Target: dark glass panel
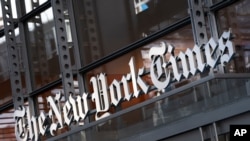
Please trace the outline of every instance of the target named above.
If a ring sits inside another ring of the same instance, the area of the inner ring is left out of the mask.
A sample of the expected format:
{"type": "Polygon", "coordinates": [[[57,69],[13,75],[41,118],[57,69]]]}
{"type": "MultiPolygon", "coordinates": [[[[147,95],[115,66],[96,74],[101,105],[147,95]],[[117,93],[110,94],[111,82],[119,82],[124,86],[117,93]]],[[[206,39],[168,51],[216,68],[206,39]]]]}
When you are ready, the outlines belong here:
{"type": "Polygon", "coordinates": [[[222,34],[222,32],[231,29],[234,36],[233,40],[235,44],[236,55],[235,56],[234,61],[232,61],[227,66],[226,64],[225,71],[228,73],[249,73],[250,71],[250,24],[249,26],[250,18],[250,12],[249,8],[250,4],[250,1],[246,0],[240,0],[240,1],[228,7],[218,11],[217,14],[219,34],[222,34]]]}
{"type": "Polygon", "coordinates": [[[188,5],[187,1],[179,0],[172,1],[160,0],[96,0],[94,1],[84,0],[82,1],[75,1],[76,20],[80,45],[82,51],[81,52],[84,64],[88,64],[112,53],[120,49],[137,40],[141,39],[158,31],[188,16],[188,5]],[[171,7],[175,7],[174,9],[171,7]]]}
{"type": "Polygon", "coordinates": [[[28,36],[28,43],[27,41],[29,57],[30,64],[30,68],[32,71],[33,84],[33,88],[36,89],[56,80],[59,79],[60,71],[57,46],[54,23],[53,19],[52,8],[49,8],[49,9],[45,11],[31,19],[27,21],[27,24],[29,32],[28,36]]]}

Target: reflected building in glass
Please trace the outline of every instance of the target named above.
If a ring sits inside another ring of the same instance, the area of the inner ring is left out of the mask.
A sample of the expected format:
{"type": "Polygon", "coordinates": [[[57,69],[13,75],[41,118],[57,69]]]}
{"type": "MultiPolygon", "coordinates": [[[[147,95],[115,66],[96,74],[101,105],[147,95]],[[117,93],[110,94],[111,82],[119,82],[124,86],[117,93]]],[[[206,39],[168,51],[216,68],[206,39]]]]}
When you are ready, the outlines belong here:
{"type": "Polygon", "coordinates": [[[98,140],[107,141],[168,141],[173,140],[230,141],[230,125],[242,125],[250,123],[250,40],[249,11],[250,2],[246,0],[177,0],[173,1],[159,0],[83,0],[79,1],[65,0],[1,0],[0,27],[0,140],[41,140],[56,141],[79,140],[94,141],[98,140]]]}

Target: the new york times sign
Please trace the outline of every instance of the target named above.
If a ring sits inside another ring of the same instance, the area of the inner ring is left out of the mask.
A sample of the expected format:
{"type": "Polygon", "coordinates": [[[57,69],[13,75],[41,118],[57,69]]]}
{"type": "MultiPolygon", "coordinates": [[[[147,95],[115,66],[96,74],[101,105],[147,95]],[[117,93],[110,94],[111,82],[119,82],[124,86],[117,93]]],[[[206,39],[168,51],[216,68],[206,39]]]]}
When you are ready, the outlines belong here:
{"type": "Polygon", "coordinates": [[[100,73],[99,75],[90,77],[90,82],[93,89],[93,93],[84,92],[83,94],[75,96],[70,95],[68,100],[62,105],[61,99],[62,95],[59,91],[54,98],[53,96],[47,96],[47,102],[49,106],[49,112],[47,113],[41,112],[38,117],[29,114],[29,107],[27,109],[23,106],[15,110],[14,117],[16,122],[15,127],[15,135],[18,140],[38,140],[40,135],[50,134],[50,135],[54,136],[54,132],[66,126],[70,126],[72,122],[76,123],[83,122],[88,115],[89,111],[92,110],[87,104],[89,100],[94,102],[96,111],[95,116],[96,120],[109,116],[111,114],[109,111],[111,105],[118,106],[123,101],[129,101],[133,98],[138,98],[139,95],[144,94],[148,94],[152,87],[154,87],[159,91],[160,91],[166,88],[174,81],[179,81],[182,79],[186,79],[198,73],[203,73],[205,69],[213,68],[220,64],[221,65],[228,63],[235,53],[235,49],[231,40],[231,33],[229,31],[223,33],[218,41],[215,41],[212,37],[205,45],[199,46],[195,45],[192,49],[187,48],[186,52],[180,52],[176,57],[174,53],[175,47],[163,41],[157,46],[152,47],[149,51],[151,62],[150,70],[149,74],[152,80],[152,85],[147,84],[141,77],[145,75],[145,71],[144,67],[137,69],[135,67],[135,60],[133,56],[128,63],[129,70],[131,71],[126,74],[124,74],[120,80],[114,79],[111,84],[107,84],[107,75],[100,73]],[[182,70],[181,72],[178,66],[179,62],[182,66],[182,70]],[[170,56],[168,59],[164,56],[170,56]],[[173,69],[170,71],[170,67],[173,69]],[[90,99],[86,97],[91,97],[90,99]]]}

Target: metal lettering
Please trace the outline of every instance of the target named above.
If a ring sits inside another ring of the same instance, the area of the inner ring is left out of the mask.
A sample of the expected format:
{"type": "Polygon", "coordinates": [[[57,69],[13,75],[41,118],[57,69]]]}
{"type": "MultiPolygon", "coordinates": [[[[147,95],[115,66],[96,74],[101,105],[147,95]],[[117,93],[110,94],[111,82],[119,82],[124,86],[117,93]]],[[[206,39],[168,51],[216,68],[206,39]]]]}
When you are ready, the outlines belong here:
{"type": "Polygon", "coordinates": [[[71,108],[73,112],[73,116],[72,120],[77,121],[79,121],[80,118],[78,114],[77,105],[76,101],[73,97],[72,95],[69,96],[69,100],[71,107],[71,108]]]}
{"type": "Polygon", "coordinates": [[[128,101],[132,98],[132,94],[130,92],[130,87],[129,89],[128,81],[131,80],[131,76],[132,75],[128,74],[127,75],[122,77],[121,82],[123,86],[124,90],[123,88],[124,92],[124,96],[125,94],[124,99],[128,101]]]}
{"type": "Polygon", "coordinates": [[[113,80],[113,81],[109,87],[110,91],[111,103],[112,104],[115,106],[119,106],[118,105],[121,101],[122,100],[122,96],[120,84],[117,80],[113,80]]]}
{"type": "Polygon", "coordinates": [[[32,126],[30,128],[30,132],[28,133],[32,135],[29,135],[31,140],[35,140],[35,141],[39,139],[38,127],[37,120],[33,115],[30,120],[30,124],[28,125],[32,126]],[[34,134],[31,134],[32,133],[34,134]]]}
{"type": "Polygon", "coordinates": [[[26,141],[28,138],[28,129],[26,128],[27,126],[25,118],[26,114],[26,110],[24,106],[20,106],[22,107],[19,107],[19,109],[15,110],[14,115],[15,120],[16,120],[15,129],[15,133],[16,139],[19,141],[23,141],[21,140],[26,141]]]}
{"type": "Polygon", "coordinates": [[[49,114],[48,112],[50,118],[52,121],[52,123],[50,127],[50,131],[51,135],[55,136],[53,132],[57,130],[58,128],[62,128],[63,127],[63,123],[62,116],[60,112],[59,100],[61,99],[61,93],[60,91],[56,94],[55,98],[51,97],[52,96],[47,97],[47,101],[50,106],[49,114]]]}
{"type": "Polygon", "coordinates": [[[99,78],[93,77],[90,80],[93,86],[93,90],[94,90],[92,94],[92,101],[95,101],[96,107],[96,113],[95,118],[96,120],[109,116],[110,114],[110,113],[106,111],[108,111],[110,106],[109,103],[107,88],[107,83],[106,76],[102,73],[97,77],[99,78]]]}
{"type": "MultiPolygon", "coordinates": [[[[167,66],[166,60],[165,59],[165,55],[167,51],[167,47],[165,43],[163,42],[162,42],[160,47],[152,47],[149,52],[149,57],[151,58],[152,62],[150,68],[150,73],[151,79],[154,85],[155,86],[159,89],[157,90],[161,90],[167,87],[170,83],[170,71],[168,71],[167,66]]],[[[171,47],[170,45],[168,49],[170,49],[169,51],[171,52],[171,47]]]]}
{"type": "Polygon", "coordinates": [[[169,62],[171,63],[173,71],[174,76],[174,80],[180,81],[182,77],[182,73],[180,72],[180,68],[177,61],[177,57],[171,56],[170,57],[169,62]]]}
{"type": "Polygon", "coordinates": [[[79,119],[77,118],[78,116],[75,116],[75,117],[75,120],[78,121],[81,119],[84,120],[86,117],[89,111],[89,108],[87,100],[88,95],[87,93],[83,93],[81,97],[79,96],[78,95],[76,100],[77,102],[78,112],[79,114],[79,119]]]}
{"type": "Polygon", "coordinates": [[[27,112],[28,121],[29,131],[29,139],[34,140],[38,140],[38,127],[37,122],[35,117],[30,115],[30,112],[28,107],[27,112]]]}
{"type": "Polygon", "coordinates": [[[49,125],[46,124],[46,118],[47,120],[45,113],[43,112],[41,112],[38,118],[38,122],[39,130],[42,136],[43,134],[43,137],[48,129],[49,125]]]}
{"type": "Polygon", "coordinates": [[[186,72],[184,71],[183,75],[187,78],[188,75],[189,77],[189,73],[192,73],[190,74],[195,75],[197,71],[197,66],[195,62],[196,62],[195,58],[195,54],[193,53],[191,49],[188,48],[185,54],[188,58],[189,67],[189,71],[191,72],[186,72]]]}
{"type": "Polygon", "coordinates": [[[193,47],[193,52],[195,55],[197,63],[197,68],[200,72],[204,72],[206,65],[204,59],[203,55],[204,57],[204,55],[202,51],[202,47],[200,47],[196,45],[193,47]]]}
{"type": "Polygon", "coordinates": [[[215,55],[217,47],[218,47],[216,43],[212,37],[207,44],[205,46],[205,54],[208,67],[209,66],[212,68],[214,68],[217,64],[220,58],[220,56],[218,56],[216,57],[215,55]]]}
{"type": "Polygon", "coordinates": [[[220,51],[221,51],[221,57],[220,61],[222,65],[224,65],[230,61],[235,54],[235,49],[233,44],[231,40],[232,36],[231,38],[231,32],[230,30],[227,32],[223,32],[223,33],[218,42],[220,51]]]}
{"type": "Polygon", "coordinates": [[[109,111],[111,105],[118,106],[124,100],[130,101],[134,97],[136,98],[143,93],[147,94],[151,87],[155,86],[158,91],[162,91],[169,86],[172,81],[181,81],[181,79],[186,78],[199,72],[203,73],[205,69],[210,67],[213,68],[220,63],[224,65],[230,61],[235,54],[235,50],[231,38],[231,32],[229,31],[223,33],[218,42],[218,44],[212,37],[207,44],[200,46],[194,45],[193,49],[188,49],[184,52],[180,52],[176,57],[174,53],[175,47],[165,42],[160,42],[159,46],[153,46],[149,51],[149,58],[151,59],[150,70],[150,76],[153,84],[148,85],[143,79],[144,75],[147,75],[144,67],[141,68],[136,72],[135,58],[132,56],[128,64],[130,72],[125,75],[123,75],[120,81],[114,79],[110,85],[108,85],[106,75],[101,72],[98,76],[89,78],[93,88],[93,92],[90,96],[87,92],[76,96],[70,95],[69,98],[62,107],[60,103],[62,95],[60,90],[54,97],[50,96],[47,97],[47,102],[50,108],[48,113],[40,112],[40,115],[37,117],[30,115],[29,110],[22,106],[15,110],[14,117],[16,122],[15,127],[15,133],[17,140],[39,140],[39,134],[43,135],[48,134],[48,130],[53,137],[57,130],[65,125],[70,126],[72,122],[79,122],[87,117],[90,110],[88,105],[90,97],[95,103],[96,110],[95,117],[96,120],[109,116],[111,114],[109,111]],[[133,91],[129,91],[132,87],[133,91]],[[173,75],[169,74],[173,73],[173,75]]]}
{"type": "Polygon", "coordinates": [[[146,94],[148,93],[150,86],[149,86],[144,82],[142,78],[145,74],[145,68],[140,68],[138,72],[137,81],[138,85],[141,87],[142,91],[146,94]]]}
{"type": "Polygon", "coordinates": [[[178,57],[181,61],[183,72],[182,76],[183,75],[186,79],[187,78],[189,77],[191,73],[190,70],[190,66],[187,60],[188,56],[187,58],[187,55],[182,52],[180,52],[178,56],[178,57]]]}
{"type": "Polygon", "coordinates": [[[69,125],[68,126],[72,123],[73,119],[72,112],[72,108],[69,101],[66,101],[65,105],[63,106],[64,118],[65,124],[69,125]]]}
{"type": "Polygon", "coordinates": [[[135,63],[134,59],[135,61],[134,57],[131,57],[130,61],[129,62],[130,71],[132,79],[133,93],[134,91],[133,95],[137,98],[139,96],[140,92],[140,91],[137,85],[137,76],[136,78],[137,75],[135,71],[135,63]]]}

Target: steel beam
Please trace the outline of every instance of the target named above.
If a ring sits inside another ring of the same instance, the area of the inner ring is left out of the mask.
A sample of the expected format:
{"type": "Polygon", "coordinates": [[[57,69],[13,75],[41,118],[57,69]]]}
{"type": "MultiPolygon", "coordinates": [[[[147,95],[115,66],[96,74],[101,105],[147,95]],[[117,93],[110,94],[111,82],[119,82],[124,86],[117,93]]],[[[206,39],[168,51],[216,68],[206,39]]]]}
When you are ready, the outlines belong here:
{"type": "Polygon", "coordinates": [[[18,46],[16,42],[15,31],[14,23],[16,22],[16,19],[13,19],[11,3],[10,0],[1,0],[2,11],[3,15],[4,27],[4,31],[6,39],[6,43],[8,52],[9,68],[12,93],[14,106],[15,109],[18,109],[19,107],[24,105],[23,91],[22,84],[20,68],[20,61],[19,63],[20,58],[19,54],[19,50],[18,46]]]}
{"type": "Polygon", "coordinates": [[[189,0],[189,10],[191,19],[192,27],[195,43],[200,46],[203,44],[206,44],[208,40],[206,28],[205,15],[204,13],[203,0],[189,0]]]}
{"type": "Polygon", "coordinates": [[[66,31],[64,14],[63,5],[63,1],[61,0],[52,0],[51,2],[53,11],[55,27],[57,42],[58,50],[59,54],[59,58],[61,74],[63,84],[64,92],[65,99],[67,100],[70,94],[74,94],[75,93],[74,90],[73,75],[71,61],[70,57],[66,31]]]}
{"type": "Polygon", "coordinates": [[[67,0],[67,5],[69,16],[71,31],[73,47],[74,51],[74,55],[75,63],[77,71],[76,73],[77,75],[78,85],[80,92],[81,95],[84,91],[86,91],[84,86],[84,82],[83,78],[84,78],[80,72],[78,71],[82,66],[81,59],[80,50],[77,33],[76,23],[75,16],[79,16],[77,15],[75,15],[74,9],[73,4],[74,6],[74,1],[70,0],[67,0]]]}

